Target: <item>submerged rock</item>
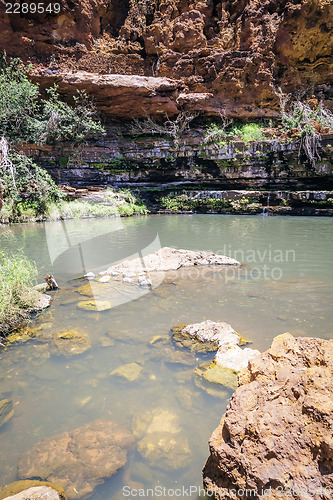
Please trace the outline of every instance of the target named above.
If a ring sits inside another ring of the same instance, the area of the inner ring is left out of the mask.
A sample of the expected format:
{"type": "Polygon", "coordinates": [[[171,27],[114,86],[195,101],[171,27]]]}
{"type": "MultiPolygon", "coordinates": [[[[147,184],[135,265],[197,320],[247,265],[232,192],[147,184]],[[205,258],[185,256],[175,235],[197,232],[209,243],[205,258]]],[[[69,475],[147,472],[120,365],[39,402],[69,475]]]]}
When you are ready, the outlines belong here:
{"type": "Polygon", "coordinates": [[[217,348],[240,344],[242,340],[239,334],[228,324],[224,322],[215,322],[208,320],[200,323],[176,326],[172,328],[172,332],[173,338],[176,343],[190,348],[195,351],[205,352],[219,349],[217,348]]]}
{"type": "Polygon", "coordinates": [[[136,363],[133,363],[135,362],[123,365],[116,369],[111,372],[111,375],[117,375],[122,377],[126,379],[131,382],[136,380],[140,375],[142,370],[142,367],[136,363]]]}
{"type": "Polygon", "coordinates": [[[111,303],[109,301],[95,300],[88,300],[84,301],[80,301],[77,305],[78,308],[87,311],[92,311],[94,312],[99,311],[103,311],[111,309],[112,307],[111,303]]]}
{"type": "MultiPolygon", "coordinates": [[[[226,367],[222,367],[216,364],[211,362],[207,362],[199,366],[195,369],[195,374],[201,377],[208,382],[214,384],[218,384],[232,389],[236,389],[238,384],[237,375],[235,371],[226,367]]],[[[206,387],[201,385],[202,389],[206,387]]]]}
{"type": "Polygon", "coordinates": [[[67,357],[75,355],[80,354],[91,348],[91,343],[89,338],[86,333],[79,329],[71,329],[54,335],[51,344],[50,348],[52,353],[57,354],[61,354],[67,357]]]}
{"type": "Polygon", "coordinates": [[[226,347],[220,348],[217,352],[214,359],[215,363],[222,368],[226,368],[238,372],[247,367],[249,361],[260,355],[260,351],[249,348],[241,348],[237,345],[233,345],[226,347]]]}
{"type": "Polygon", "coordinates": [[[65,432],[39,442],[30,450],[20,457],[18,469],[20,478],[38,477],[61,485],[69,499],[86,498],[93,492],[96,487],[118,471],[122,467],[127,463],[127,450],[133,445],[133,436],[127,430],[110,420],[103,419],[92,422],[70,432],[65,432]]]}
{"type": "Polygon", "coordinates": [[[94,292],[92,288],[92,286],[90,282],[87,282],[87,283],[83,285],[76,289],[76,292],[80,294],[81,295],[91,298],[92,297],[94,297],[94,292]]]}
{"type": "Polygon", "coordinates": [[[184,436],[176,436],[166,432],[158,432],[147,435],[138,442],[138,451],[148,462],[152,466],[157,467],[163,470],[176,470],[188,466],[191,460],[191,453],[188,441],[184,436]]]}
{"type": "Polygon", "coordinates": [[[191,454],[188,441],[185,437],[181,435],[181,429],[177,416],[169,411],[161,408],[156,408],[155,410],[138,415],[134,418],[133,427],[134,435],[141,438],[138,444],[138,452],[147,460],[150,465],[166,470],[176,470],[189,464],[191,459],[191,454]]]}
{"type": "Polygon", "coordinates": [[[222,420],[210,439],[210,454],[203,471],[205,487],[209,490],[215,490],[217,499],[234,499],[239,498],[232,491],[251,489],[251,498],[257,499],[269,491],[269,498],[285,498],[281,493],[290,491],[299,492],[296,497],[302,500],[310,498],[329,499],[333,488],[333,449],[332,442],[333,386],[333,340],[325,340],[312,338],[293,338],[288,332],[275,338],[270,349],[264,353],[249,361],[248,367],[241,372],[239,379],[239,386],[233,396],[222,420]]]}
{"type": "Polygon", "coordinates": [[[0,427],[4,425],[6,423],[14,416],[13,401],[9,399],[4,399],[0,401],[0,427]]]}

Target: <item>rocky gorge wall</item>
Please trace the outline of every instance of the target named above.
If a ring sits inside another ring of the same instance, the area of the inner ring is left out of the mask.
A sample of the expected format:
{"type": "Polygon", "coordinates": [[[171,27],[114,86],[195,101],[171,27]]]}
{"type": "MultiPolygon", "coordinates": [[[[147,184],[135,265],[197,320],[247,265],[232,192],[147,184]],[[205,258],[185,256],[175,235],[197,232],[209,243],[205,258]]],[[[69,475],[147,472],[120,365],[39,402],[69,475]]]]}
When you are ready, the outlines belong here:
{"type": "Polygon", "coordinates": [[[202,144],[202,131],[197,129],[175,142],[169,138],[157,137],[134,138],[128,135],[117,137],[111,134],[99,140],[91,141],[79,150],[69,143],[64,143],[55,147],[47,146],[24,145],[21,150],[47,170],[58,184],[71,186],[70,196],[79,197],[87,194],[84,188],[129,188],[142,198],[152,213],[162,210],[231,213],[261,213],[264,207],[270,213],[301,215],[333,215],[333,136],[328,134],[322,137],[320,155],[315,164],[311,164],[305,156],[300,155],[300,144],[298,140],[288,140],[284,141],[270,140],[255,143],[231,142],[222,146],[202,144]],[[162,200],[166,197],[170,199],[169,203],[162,200]]]}
{"type": "Polygon", "coordinates": [[[202,144],[202,132],[184,137],[176,144],[170,139],[147,137],[134,139],[128,136],[120,138],[108,137],[88,142],[80,151],[68,142],[55,147],[47,146],[24,145],[21,149],[49,172],[58,184],[69,184],[77,187],[90,185],[103,186],[112,185],[118,187],[143,187],[192,186],[219,189],[292,189],[296,190],[309,189],[333,189],[333,135],[326,135],[322,140],[321,156],[313,166],[305,157],[299,156],[299,142],[289,140],[284,142],[266,141],[246,144],[242,142],[235,142],[223,146],[202,144]]]}
{"type": "Polygon", "coordinates": [[[303,91],[313,93],[329,106],[332,95],[332,31],[333,6],[331,0],[243,0],[239,1],[199,0],[96,0],[62,1],[60,12],[7,14],[4,0],[0,1],[0,50],[5,50],[9,56],[18,56],[35,64],[34,78],[42,88],[55,82],[64,96],[69,100],[77,88],[86,89],[95,99],[98,108],[113,118],[128,119],[134,117],[146,117],[147,113],[159,119],[167,113],[171,117],[183,111],[198,111],[205,115],[217,115],[222,112],[229,116],[246,119],[276,117],[280,108],[276,90],[279,86],[286,92],[303,91]]]}

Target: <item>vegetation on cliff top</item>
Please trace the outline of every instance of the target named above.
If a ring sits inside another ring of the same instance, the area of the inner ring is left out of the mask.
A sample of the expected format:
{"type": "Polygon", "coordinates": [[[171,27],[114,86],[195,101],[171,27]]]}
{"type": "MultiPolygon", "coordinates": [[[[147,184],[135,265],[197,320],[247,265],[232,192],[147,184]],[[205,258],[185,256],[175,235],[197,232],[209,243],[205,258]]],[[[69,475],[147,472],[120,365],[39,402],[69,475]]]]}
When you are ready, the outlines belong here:
{"type": "Polygon", "coordinates": [[[61,100],[56,85],[46,90],[48,98],[42,99],[37,85],[32,83],[28,78],[29,66],[24,67],[19,59],[12,59],[8,62],[3,54],[0,58],[0,135],[4,136],[10,143],[15,144],[23,142],[30,142],[36,144],[54,144],[60,141],[68,140],[76,144],[82,143],[88,136],[103,133],[104,129],[97,117],[96,111],[92,103],[84,92],[80,90],[74,98],[74,107],[61,100]]]}
{"type": "Polygon", "coordinates": [[[35,264],[28,261],[24,256],[18,255],[7,255],[3,252],[0,252],[0,335],[4,335],[14,328],[18,327],[23,320],[27,319],[36,300],[36,291],[31,288],[37,275],[37,270],[35,264]]]}

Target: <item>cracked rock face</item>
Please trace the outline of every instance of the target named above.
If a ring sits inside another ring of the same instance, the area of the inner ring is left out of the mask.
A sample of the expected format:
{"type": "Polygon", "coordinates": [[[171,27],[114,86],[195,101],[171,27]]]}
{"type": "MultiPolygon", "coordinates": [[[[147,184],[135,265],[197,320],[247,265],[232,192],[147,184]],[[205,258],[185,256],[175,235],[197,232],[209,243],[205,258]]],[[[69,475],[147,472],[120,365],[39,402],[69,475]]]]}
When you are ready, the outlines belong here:
{"type": "Polygon", "coordinates": [[[240,373],[239,384],[219,425],[212,435],[210,441],[210,455],[203,470],[204,485],[207,489],[216,491],[217,498],[238,499],[237,490],[247,488],[254,491],[251,497],[258,499],[264,490],[270,491],[272,499],[281,498],[281,491],[299,491],[298,499],[305,500],[312,498],[319,499],[330,499],[333,489],[333,439],[332,435],[333,393],[333,340],[328,341],[314,338],[294,338],[288,332],[275,338],[270,349],[249,362],[249,366],[240,373]]]}
{"type": "Polygon", "coordinates": [[[85,89],[94,97],[98,108],[113,117],[129,119],[136,117],[175,115],[182,111],[199,111],[210,115],[225,111],[227,115],[242,118],[276,117],[280,104],[274,90],[280,86],[285,92],[313,88],[317,96],[329,102],[331,84],[333,80],[331,23],[333,8],[332,0],[246,0],[238,1],[200,0],[154,0],[136,1],[106,0],[102,3],[95,0],[79,0],[75,2],[63,0],[60,14],[36,14],[26,17],[5,14],[5,4],[0,4],[0,50],[6,50],[8,55],[29,59],[37,66],[36,78],[42,87],[57,82],[61,91],[69,100],[76,88],[85,89]],[[151,77],[155,82],[151,90],[149,82],[137,84],[139,78],[151,77]],[[118,75],[132,75],[133,83],[126,84],[118,75]],[[164,78],[172,79],[164,89],[158,83],[164,78]],[[103,74],[117,85],[105,85],[103,74]],[[57,63],[50,63],[52,55],[57,63]]]}
{"type": "Polygon", "coordinates": [[[127,450],[132,446],[134,439],[131,433],[111,420],[101,419],[85,425],[70,432],[66,432],[46,439],[38,443],[21,457],[19,461],[19,478],[39,478],[62,486],[68,499],[77,498],[85,498],[91,495],[95,487],[114,474],[127,463],[127,450]]]}

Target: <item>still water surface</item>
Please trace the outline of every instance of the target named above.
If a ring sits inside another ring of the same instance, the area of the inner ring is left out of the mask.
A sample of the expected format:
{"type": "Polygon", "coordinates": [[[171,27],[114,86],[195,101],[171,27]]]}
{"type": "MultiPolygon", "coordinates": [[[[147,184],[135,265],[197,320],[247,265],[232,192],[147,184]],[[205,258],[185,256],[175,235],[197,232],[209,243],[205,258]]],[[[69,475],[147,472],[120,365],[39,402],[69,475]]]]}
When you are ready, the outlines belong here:
{"type": "Polygon", "coordinates": [[[230,323],[240,333],[253,341],[252,347],[263,351],[270,346],[273,337],[286,331],[296,336],[314,336],[332,339],[333,300],[333,241],[332,220],[328,218],[312,218],[208,215],[179,215],[175,216],[152,216],[123,219],[85,220],[13,226],[0,230],[0,249],[22,252],[37,263],[40,282],[47,273],[53,273],[61,289],[52,293],[53,301],[50,309],[36,318],[35,325],[45,324],[54,331],[80,327],[90,335],[92,349],[70,358],[45,354],[47,348],[36,349],[37,343],[32,340],[24,344],[14,344],[0,354],[0,398],[10,397],[15,403],[15,416],[0,431],[0,486],[16,480],[18,456],[42,439],[78,427],[95,419],[106,417],[117,421],[132,430],[137,416],[159,409],[168,411],[177,417],[182,436],[188,440],[191,456],[190,465],[166,471],[155,463],[149,463],[134,447],[125,468],[94,491],[93,498],[97,500],[121,499],[123,485],[148,488],[158,485],[171,488],[201,485],[201,469],[208,455],[208,440],[225,409],[232,390],[207,384],[208,392],[204,390],[193,375],[195,367],[208,359],[212,359],[214,354],[196,354],[189,364],[173,363],[173,354],[178,348],[173,344],[169,329],[175,324],[199,322],[208,319],[230,323]],[[146,254],[160,245],[197,250],[207,250],[229,255],[241,261],[243,265],[240,270],[195,269],[166,275],[160,285],[147,293],[137,289],[134,295],[123,293],[123,304],[116,300],[110,291],[112,309],[101,312],[84,311],[77,308],[77,302],[83,298],[76,290],[85,282],[77,279],[88,271],[99,271],[118,261],[140,253],[146,254]],[[129,382],[109,373],[123,365],[138,362],[143,368],[138,380],[129,382]],[[162,342],[150,343],[154,336],[163,336],[162,342]]]}

